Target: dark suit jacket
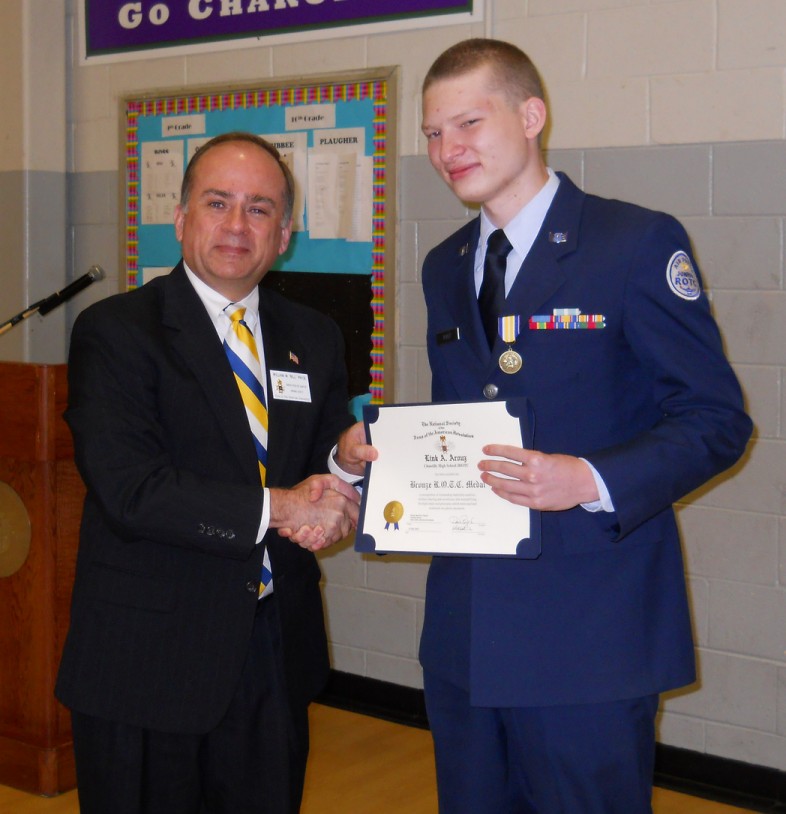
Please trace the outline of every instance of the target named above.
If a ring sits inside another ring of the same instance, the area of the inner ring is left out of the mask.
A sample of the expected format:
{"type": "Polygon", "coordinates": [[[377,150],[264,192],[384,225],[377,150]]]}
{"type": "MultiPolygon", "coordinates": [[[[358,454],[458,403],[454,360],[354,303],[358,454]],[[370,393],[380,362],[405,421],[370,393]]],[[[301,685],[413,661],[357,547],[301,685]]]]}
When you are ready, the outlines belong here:
{"type": "Polygon", "coordinates": [[[422,275],[428,311],[428,344],[434,401],[482,400],[487,383],[499,387],[497,398],[528,396],[534,411],[534,449],[585,457],[597,468],[612,496],[616,513],[591,513],[581,508],[542,514],[542,555],[536,560],[435,557],[429,573],[420,660],[426,668],[471,690],[472,702],[483,706],[521,706],[599,702],[653,694],[694,680],[694,659],[682,559],[672,503],[734,463],[743,451],[751,430],[736,379],[726,360],[706,296],[687,301],[670,290],[666,268],[677,251],[690,252],[688,237],[674,218],[627,204],[586,195],[562,175],[560,186],[540,232],[508,296],[506,313],[521,315],[521,332],[514,346],[523,358],[523,369],[512,376],[501,371],[496,361],[505,346],[499,338],[491,354],[482,331],[472,279],[480,220],[469,223],[428,254],[422,275]],[[606,327],[600,330],[530,330],[529,317],[552,313],[553,308],[580,308],[583,314],[604,314],[606,327]],[[447,342],[437,336],[458,326],[460,338],[447,342]]]}
{"type": "MultiPolygon", "coordinates": [[[[237,386],[213,324],[180,265],[168,276],[154,280],[138,290],[103,300],[81,314],[74,327],[69,358],[69,405],[65,415],[74,435],[76,462],[87,487],[69,630],[58,679],[57,696],[68,707],[96,716],[160,730],[199,733],[215,727],[227,706],[243,665],[256,607],[262,548],[256,541],[263,498],[252,439],[237,386]]],[[[349,423],[343,343],[337,326],[327,318],[267,290],[260,290],[260,315],[267,369],[308,374],[311,403],[269,399],[268,487],[289,487],[315,472],[326,471],[329,450],[349,423]]],[[[271,531],[266,535],[280,615],[288,690],[293,703],[306,703],[321,689],[329,668],[315,556],[271,531]]]]}

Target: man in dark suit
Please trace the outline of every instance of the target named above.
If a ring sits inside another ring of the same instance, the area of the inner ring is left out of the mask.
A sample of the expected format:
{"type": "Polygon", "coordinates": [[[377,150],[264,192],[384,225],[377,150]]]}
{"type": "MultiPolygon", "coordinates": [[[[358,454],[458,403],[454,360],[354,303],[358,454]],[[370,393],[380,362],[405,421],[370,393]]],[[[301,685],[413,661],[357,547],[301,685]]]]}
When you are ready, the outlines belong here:
{"type": "Polygon", "coordinates": [[[75,322],[69,358],[69,402],[66,417],[74,436],[76,461],[87,488],[69,630],[58,678],[57,696],[72,712],[81,814],[290,813],[299,811],[308,745],[307,706],[327,679],[328,659],[315,550],[343,538],[357,521],[358,497],[349,482],[363,468],[354,451],[359,435],[348,412],[343,347],[338,327],[325,317],[259,287],[260,280],[290,242],[293,179],[273,147],[253,135],[236,133],[216,137],[199,150],[187,168],[175,225],[184,258],[169,275],[88,308],[75,322]],[[244,320],[260,356],[269,428],[261,450],[256,448],[245,403],[222,342],[231,329],[230,302],[245,308],[244,320]]]}
{"type": "Polygon", "coordinates": [[[423,282],[428,312],[428,344],[434,401],[528,398],[534,418],[533,449],[489,444],[481,478],[500,498],[540,511],[542,554],[536,559],[435,557],[429,572],[421,650],[428,714],[435,742],[440,809],[443,814],[641,814],[651,811],[655,716],[660,692],[694,681],[694,657],[680,546],[672,504],[733,464],[742,454],[751,431],[736,378],[727,363],[684,229],[671,216],[588,195],[545,165],[539,144],[547,114],[541,82],[531,61],[516,46],[493,40],[469,40],[451,47],[434,62],[423,84],[423,127],[431,163],[460,200],[481,205],[480,215],[431,251],[424,261],[423,282]]]}

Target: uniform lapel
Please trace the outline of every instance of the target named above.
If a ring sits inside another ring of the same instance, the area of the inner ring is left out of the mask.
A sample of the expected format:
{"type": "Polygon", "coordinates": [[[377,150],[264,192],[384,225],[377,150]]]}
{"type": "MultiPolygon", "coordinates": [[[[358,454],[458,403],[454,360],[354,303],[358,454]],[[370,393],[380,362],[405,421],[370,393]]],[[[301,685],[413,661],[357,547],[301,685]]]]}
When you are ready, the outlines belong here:
{"type": "Polygon", "coordinates": [[[455,264],[454,279],[448,282],[444,291],[445,300],[456,325],[467,331],[467,335],[462,337],[461,346],[469,348],[473,354],[469,364],[478,365],[483,369],[488,365],[490,354],[480,315],[475,287],[474,264],[480,232],[480,220],[478,218],[469,224],[468,230],[461,235],[462,239],[455,245],[455,264]]]}
{"type": "Polygon", "coordinates": [[[524,261],[507,298],[511,313],[519,314],[522,319],[522,330],[526,329],[526,322],[531,316],[539,313],[540,307],[555,294],[568,278],[560,262],[563,257],[575,251],[578,241],[578,231],[585,194],[574,185],[563,173],[559,173],[561,181],[552,204],[547,213],[538,236],[524,261]]]}

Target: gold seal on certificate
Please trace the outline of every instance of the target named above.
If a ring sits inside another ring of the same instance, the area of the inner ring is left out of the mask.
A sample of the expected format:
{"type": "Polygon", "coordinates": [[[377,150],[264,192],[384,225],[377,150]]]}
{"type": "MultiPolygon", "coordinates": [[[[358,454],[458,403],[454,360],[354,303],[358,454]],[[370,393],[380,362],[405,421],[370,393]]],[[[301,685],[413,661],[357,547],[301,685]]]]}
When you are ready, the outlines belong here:
{"type": "Polygon", "coordinates": [[[383,516],[386,522],[385,526],[385,530],[389,529],[389,524],[394,523],[394,530],[399,530],[398,522],[400,521],[404,513],[404,506],[398,501],[390,501],[385,505],[383,512],[383,516]]]}
{"type": "Polygon", "coordinates": [[[516,374],[522,367],[523,363],[521,355],[510,348],[509,348],[499,356],[499,367],[504,373],[511,374],[516,374]]]}

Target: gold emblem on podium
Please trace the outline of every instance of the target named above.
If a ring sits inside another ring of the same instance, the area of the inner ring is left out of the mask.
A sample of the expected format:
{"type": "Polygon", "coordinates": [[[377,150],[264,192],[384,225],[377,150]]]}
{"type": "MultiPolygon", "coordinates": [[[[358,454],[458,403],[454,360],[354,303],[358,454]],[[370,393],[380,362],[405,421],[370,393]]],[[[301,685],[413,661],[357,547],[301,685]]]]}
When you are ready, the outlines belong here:
{"type": "Polygon", "coordinates": [[[27,510],[22,500],[14,489],[8,483],[0,482],[0,578],[12,576],[23,566],[29,554],[31,538],[31,525],[27,510]]]}

